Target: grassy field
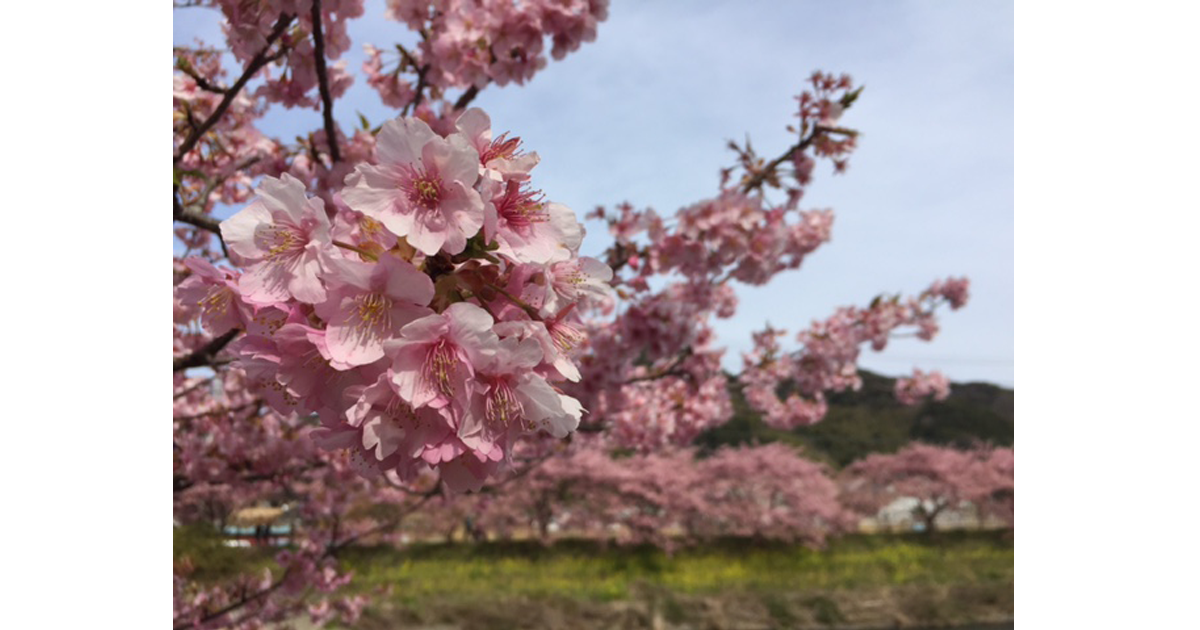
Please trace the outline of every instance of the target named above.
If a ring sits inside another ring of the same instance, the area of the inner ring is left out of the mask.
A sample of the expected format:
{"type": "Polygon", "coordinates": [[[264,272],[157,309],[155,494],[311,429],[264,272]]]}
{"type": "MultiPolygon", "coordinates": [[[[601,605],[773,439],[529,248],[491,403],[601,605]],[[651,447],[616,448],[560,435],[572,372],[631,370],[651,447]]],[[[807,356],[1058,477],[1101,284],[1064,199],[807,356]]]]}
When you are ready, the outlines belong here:
{"type": "MultiPolygon", "coordinates": [[[[651,547],[605,546],[595,541],[567,540],[545,547],[533,542],[413,545],[407,548],[361,547],[344,550],[338,560],[354,573],[353,591],[384,595],[371,606],[360,627],[377,629],[409,627],[485,628],[717,627],[740,628],[913,626],[998,621],[1011,618],[1014,553],[1010,532],[958,532],[929,537],[918,535],[851,536],[832,541],[826,549],[744,540],[726,540],[669,554],[651,547]]],[[[257,566],[269,561],[265,555],[227,549],[223,561],[240,556],[242,562],[257,566]]],[[[206,576],[217,576],[228,572],[200,564],[206,576]]]]}
{"type": "Polygon", "coordinates": [[[343,565],[353,570],[359,589],[393,584],[396,597],[415,602],[434,596],[477,601],[481,598],[552,595],[602,601],[625,598],[634,586],[651,583],[681,594],[706,594],[739,590],[757,591],[837,590],[918,584],[1005,584],[1013,581],[1013,547],[1000,534],[972,534],[944,536],[936,542],[913,536],[854,536],[835,541],[822,551],[801,546],[734,540],[679,551],[670,556],[653,547],[604,547],[592,541],[562,541],[548,548],[534,543],[488,543],[477,545],[430,545],[401,550],[388,547],[352,549],[342,555],[343,565]]]}

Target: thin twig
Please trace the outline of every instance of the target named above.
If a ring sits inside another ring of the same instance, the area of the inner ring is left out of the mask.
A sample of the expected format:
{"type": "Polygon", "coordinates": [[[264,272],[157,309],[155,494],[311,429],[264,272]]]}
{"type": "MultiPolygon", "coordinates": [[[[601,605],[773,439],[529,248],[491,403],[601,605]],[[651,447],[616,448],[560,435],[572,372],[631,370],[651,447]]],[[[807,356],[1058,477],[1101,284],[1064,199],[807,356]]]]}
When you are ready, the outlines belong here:
{"type": "Polygon", "coordinates": [[[261,405],[262,401],[256,399],[247,403],[234,407],[224,407],[215,409],[208,411],[190,415],[174,416],[172,420],[181,421],[193,420],[204,417],[218,415],[223,415],[233,413],[257,406],[261,405]]]}
{"type": "Polygon", "coordinates": [[[176,68],[191,77],[201,89],[218,94],[225,94],[229,89],[211,84],[184,60],[181,60],[181,63],[176,64],[176,68]]]}
{"type": "Polygon", "coordinates": [[[393,519],[377,526],[351,536],[335,544],[328,545],[325,555],[332,556],[345,547],[365,537],[398,527],[404,518],[424,505],[429,499],[438,494],[440,486],[436,486],[428,492],[422,494],[421,499],[403,511],[400,515],[393,519]]]}
{"type": "Polygon", "coordinates": [[[174,394],[174,399],[176,400],[212,382],[213,378],[204,378],[180,391],[174,394]]]}
{"type": "Polygon", "coordinates": [[[414,100],[409,103],[402,111],[403,115],[407,116],[410,110],[415,113],[423,97],[424,90],[426,87],[426,73],[431,69],[431,64],[427,64],[417,70],[418,76],[418,80],[415,89],[415,95],[414,100]]]}
{"type": "Polygon", "coordinates": [[[174,630],[183,630],[199,626],[223,616],[269,594],[282,586],[288,577],[291,569],[287,569],[277,582],[275,582],[269,587],[248,596],[244,594],[239,600],[228,605],[217,611],[206,615],[195,623],[189,621],[179,624],[173,626],[174,630]]]}
{"type": "Polygon", "coordinates": [[[858,135],[854,130],[837,127],[824,127],[819,125],[814,127],[813,132],[807,137],[770,162],[748,179],[743,187],[743,193],[748,193],[753,190],[760,187],[778,166],[812,144],[818,136],[830,133],[838,133],[848,135],[858,135]]]}
{"type": "Polygon", "coordinates": [[[340,152],[336,136],[333,115],[333,102],[328,83],[322,27],[321,5],[320,0],[313,0],[311,11],[313,30],[315,65],[319,90],[323,105],[324,126],[331,159],[335,163],[341,161],[340,152]]]}
{"type": "Polygon", "coordinates": [[[554,451],[548,451],[529,462],[525,467],[513,474],[498,482],[484,486],[478,492],[485,493],[495,492],[497,488],[501,487],[508,483],[525,476],[557,453],[554,451]]]}
{"type": "Polygon", "coordinates": [[[645,381],[656,380],[670,376],[677,376],[683,378],[689,378],[693,375],[684,370],[678,369],[681,363],[693,354],[692,346],[687,346],[677,354],[669,365],[656,373],[638,377],[630,378],[621,384],[627,384],[645,381]]]}
{"type": "MultiPolygon", "coordinates": [[[[263,481],[274,481],[281,478],[304,473],[323,468],[327,464],[318,461],[304,466],[267,473],[255,474],[237,478],[237,483],[255,483],[263,481]]],[[[194,486],[198,483],[182,475],[176,475],[174,479],[174,492],[181,492],[194,486]]],[[[203,482],[209,486],[213,486],[230,484],[231,480],[207,480],[203,482]]]]}

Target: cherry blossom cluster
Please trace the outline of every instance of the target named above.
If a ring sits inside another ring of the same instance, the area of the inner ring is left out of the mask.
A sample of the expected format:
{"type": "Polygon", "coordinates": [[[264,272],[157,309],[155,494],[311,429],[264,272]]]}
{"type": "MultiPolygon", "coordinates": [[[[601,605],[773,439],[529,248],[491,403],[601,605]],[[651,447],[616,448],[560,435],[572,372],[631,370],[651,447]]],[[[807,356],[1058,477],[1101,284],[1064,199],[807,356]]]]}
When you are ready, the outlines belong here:
{"type": "Polygon", "coordinates": [[[581,363],[582,380],[567,390],[591,411],[589,430],[604,430],[603,437],[617,447],[650,450],[669,444],[685,445],[703,430],[726,420],[732,412],[727,391],[728,382],[719,366],[724,349],[714,348],[715,336],[708,320],[715,311],[733,310],[737,299],[729,286],[690,282],[670,284],[661,291],[645,293],[625,305],[613,320],[590,320],[581,363]]]}
{"type": "MultiPolygon", "coordinates": [[[[224,113],[206,133],[197,137],[195,148],[182,156],[177,165],[177,182],[182,205],[207,215],[217,203],[235,204],[244,202],[251,196],[253,178],[267,172],[265,160],[277,153],[279,147],[254,127],[254,121],[262,115],[263,109],[259,100],[241,92],[229,100],[224,113]]],[[[221,84],[225,75],[219,54],[205,50],[176,49],[176,65],[180,70],[174,76],[173,84],[174,114],[174,140],[177,150],[203,121],[211,118],[224,98],[223,94],[214,90],[216,84],[221,84]]],[[[192,249],[202,250],[211,242],[211,231],[181,227],[176,229],[176,235],[192,249]]]]}
{"type": "MultiPolygon", "coordinates": [[[[201,45],[175,48],[175,133],[177,194],[181,200],[175,218],[194,225],[211,214],[216,204],[241,204],[249,198],[257,176],[292,174],[329,206],[337,205],[332,196],[357,163],[373,159],[374,137],[369,128],[352,131],[339,128],[328,111],[332,102],[346,92],[353,80],[340,56],[349,49],[348,22],[364,15],[363,0],[271,0],[259,3],[236,0],[197,0],[186,5],[208,7],[221,12],[228,55],[247,69],[244,77],[226,77],[222,51],[201,45]],[[327,94],[327,125],[289,144],[264,136],[255,125],[272,104],[320,109],[327,94]]],[[[363,69],[367,80],[389,106],[412,111],[443,136],[453,133],[458,114],[485,83],[525,82],[546,63],[542,42],[552,40],[552,57],[559,59],[595,37],[597,24],[608,16],[606,0],[562,2],[392,2],[387,13],[422,34],[422,45],[410,53],[398,44],[399,62],[386,73],[381,49],[366,44],[369,57],[363,69]],[[441,100],[441,114],[434,114],[433,104],[446,97],[446,88],[474,86],[455,108],[441,100]]],[[[176,235],[192,249],[202,251],[211,245],[210,230],[180,227],[176,235]]]]}
{"type": "MultiPolygon", "coordinates": [[[[855,89],[851,77],[845,74],[838,76],[829,73],[815,72],[808,79],[813,89],[804,91],[796,98],[799,104],[800,134],[804,135],[819,127],[831,131],[838,130],[837,123],[846,109],[852,105],[861,92],[861,88],[855,89]]],[[[839,132],[836,136],[827,133],[814,136],[812,145],[814,156],[831,158],[837,173],[844,172],[847,164],[846,157],[856,146],[856,133],[839,132]]],[[[793,157],[797,180],[802,184],[808,183],[815,161],[802,152],[797,152],[793,157]]]]}
{"type": "MultiPolygon", "coordinates": [[[[256,95],[289,108],[296,107],[318,108],[320,104],[317,95],[318,79],[314,17],[314,0],[271,0],[260,2],[246,2],[242,0],[212,0],[204,3],[219,9],[224,17],[223,31],[231,52],[240,63],[247,64],[264,51],[273,34],[278,43],[272,64],[267,65],[264,80],[256,89],[256,95]]],[[[323,51],[322,60],[337,60],[350,46],[346,21],[363,15],[363,0],[318,0],[323,51]]],[[[328,88],[334,98],[342,95],[354,80],[347,72],[345,62],[337,62],[328,66],[328,88]]]]}
{"type": "Polygon", "coordinates": [[[358,620],[368,599],[361,595],[331,597],[330,595],[347,584],[350,578],[349,574],[339,573],[332,558],[318,565],[312,564],[307,555],[284,551],[279,554],[283,578],[269,568],[257,575],[247,574],[239,576],[232,583],[204,586],[188,579],[192,570],[187,566],[177,566],[174,578],[174,620],[176,625],[199,630],[217,629],[258,630],[268,623],[294,622],[299,615],[307,616],[314,624],[322,625],[334,619],[350,626],[358,620]],[[258,592],[280,593],[275,597],[246,600],[245,594],[258,592]],[[230,608],[241,609],[233,616],[214,616],[214,612],[230,608]]]}
{"type": "Polygon", "coordinates": [[[854,103],[862,88],[855,89],[850,78],[817,72],[810,79],[813,88],[800,93],[801,128],[787,127],[801,136],[798,142],[772,161],[759,156],[749,142],[728,144],[737,156],[737,165],[722,170],[719,195],[679,209],[671,221],[664,221],[653,209],[637,210],[630,203],[619,204],[613,214],[601,206],[588,216],[606,221],[615,242],[609,253],[608,264],[619,272],[630,269],[615,281],[636,291],[648,290],[648,277],[677,273],[691,280],[722,284],[734,279],[752,285],[766,284],[778,273],[799,267],[804,258],[830,239],[833,218],[831,210],[801,210],[798,204],[810,182],[817,159],[833,160],[836,172],[841,172],[855,145],[856,131],[835,126],[837,119],[854,103]],[[785,199],[773,203],[764,190],[782,189],[785,199]],[[791,164],[790,179],[779,168],[791,164]],[[732,177],[740,169],[742,177],[732,177]]]}
{"type": "Polygon", "coordinates": [[[178,300],[199,310],[200,319],[213,336],[238,328],[246,333],[229,347],[277,413],[318,414],[325,428],[316,435],[323,446],[352,449],[359,472],[370,477],[390,470],[407,481],[433,466],[453,489],[477,488],[505,460],[513,443],[522,435],[541,431],[562,439],[576,428],[583,411],[578,401],[557,391],[555,383],[580,379],[571,352],[584,338],[576,312],[608,299],[611,271],[600,261],[577,256],[583,232],[570,208],[546,200],[529,180],[537,155],[521,151],[517,139],[493,138],[487,114],[472,108],[459,117],[456,131],[443,138],[418,118],[385,122],[376,140],[377,163],[358,163],[330,209],[293,177],[263,178],[257,201],[221,224],[222,235],[242,272],[189,258],[190,277],[179,284],[178,300]]]}
{"type": "MultiPolygon", "coordinates": [[[[610,219],[610,227],[615,237],[631,252],[625,261],[638,275],[627,280],[632,288],[644,290],[648,276],[675,272],[692,279],[722,282],[732,278],[751,285],[763,285],[781,271],[798,268],[805,257],[830,238],[833,217],[829,210],[797,211],[795,220],[789,220],[789,209],[785,207],[766,207],[763,197],[726,189],[720,196],[681,209],[676,215],[672,229],[665,228],[664,221],[651,210],[638,214],[628,205],[619,207],[621,215],[610,219]],[[630,247],[631,237],[642,229],[646,231],[649,242],[645,248],[630,247]]],[[[606,220],[606,211],[601,207],[592,216],[606,220]]]]}
{"type": "Polygon", "coordinates": [[[389,105],[403,107],[404,96],[412,91],[411,84],[400,77],[401,71],[410,69],[417,73],[415,80],[426,83],[439,90],[452,87],[482,87],[491,81],[502,86],[510,82],[522,84],[546,65],[545,40],[551,39],[551,57],[560,59],[596,37],[598,23],[607,18],[608,0],[527,0],[520,2],[495,0],[388,0],[388,17],[402,22],[423,35],[420,47],[411,52],[401,48],[401,60],[392,72],[384,74],[379,48],[367,49],[371,57],[364,69],[370,81],[389,105]]]}
{"type": "Polygon", "coordinates": [[[925,372],[915,368],[913,374],[910,378],[900,378],[896,380],[894,388],[895,397],[904,405],[915,405],[925,399],[930,398],[937,401],[945,400],[949,396],[950,390],[950,382],[948,378],[938,371],[925,372]]]}
{"type": "MultiPolygon", "coordinates": [[[[963,306],[967,298],[968,283],[966,279],[949,279],[936,282],[919,296],[902,300],[899,296],[876,298],[867,308],[843,307],[825,321],[817,321],[795,337],[802,347],[794,354],[784,353],[778,339],[785,332],[769,328],[754,335],[755,349],[743,356],[744,369],[740,377],[747,400],[764,415],[764,420],[773,426],[785,428],[812,424],[820,420],[827,411],[825,393],[859,388],[862,384],[857,372],[857,362],[863,344],[881,352],[898,330],[907,329],[920,339],[930,340],[938,331],[934,312],[940,304],[949,303],[952,310],[963,306]],[[782,401],[778,395],[781,385],[786,385],[790,392],[782,401]]],[[[912,404],[918,396],[937,395],[941,401],[948,395],[948,381],[939,372],[928,375],[916,372],[913,379],[900,379],[895,392],[906,404],[912,404]]]]}

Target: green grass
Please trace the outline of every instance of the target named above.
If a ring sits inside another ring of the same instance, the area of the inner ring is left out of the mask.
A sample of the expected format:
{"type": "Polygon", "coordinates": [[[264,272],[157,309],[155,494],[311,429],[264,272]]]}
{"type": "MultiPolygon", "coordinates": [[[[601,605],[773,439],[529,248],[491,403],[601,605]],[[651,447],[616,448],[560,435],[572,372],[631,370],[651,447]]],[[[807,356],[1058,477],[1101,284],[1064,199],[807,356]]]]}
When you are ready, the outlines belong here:
{"type": "MultiPolygon", "coordinates": [[[[649,627],[653,618],[702,628],[729,614],[770,628],[824,628],[834,624],[888,625],[902,618],[915,625],[950,625],[1011,619],[1014,551],[1010,532],[955,532],[936,535],[856,535],[834,540],[822,551],[801,546],[739,539],[722,540],[668,554],[649,546],[623,547],[584,540],[566,540],[547,547],[531,541],[416,545],[400,550],[389,546],[348,548],[338,555],[341,565],[355,574],[348,591],[368,594],[372,602],[357,627],[367,630],[386,630],[413,625],[446,623],[469,630],[492,628],[568,628],[590,630],[612,627],[649,627]]],[[[200,529],[176,530],[175,563],[186,558],[196,582],[217,581],[272,565],[273,550],[224,548],[214,532],[200,529]]]]}
{"type": "MultiPolygon", "coordinates": [[[[734,591],[758,593],[774,609],[770,595],[801,592],[854,590],[911,585],[973,586],[1012,585],[1014,554],[1011,537],[998,532],[959,532],[942,534],[933,539],[919,535],[854,535],[831,541],[827,549],[815,550],[797,545],[728,539],[668,554],[650,546],[624,547],[583,540],[566,540],[547,547],[531,541],[470,544],[419,544],[401,550],[389,546],[348,548],[338,556],[344,568],[354,571],[353,591],[374,592],[389,585],[397,603],[410,604],[434,600],[448,603],[518,598],[562,598],[603,602],[628,598],[634,590],[648,587],[681,595],[701,595],[734,591]]],[[[243,571],[259,571],[274,564],[272,557],[277,550],[228,548],[209,530],[176,528],[174,556],[178,564],[185,556],[194,568],[193,579],[202,582],[219,581],[243,571]]],[[[836,610],[827,610],[823,615],[835,619],[836,610]]],[[[829,608],[821,602],[813,602],[819,608],[829,608]]]]}
{"type": "Polygon", "coordinates": [[[224,545],[222,537],[215,528],[202,524],[194,524],[183,527],[176,527],[173,531],[173,559],[177,567],[186,565],[192,567],[189,578],[200,584],[216,583],[249,572],[261,573],[263,568],[275,568],[274,555],[280,550],[271,548],[232,548],[224,545]]]}
{"type": "Polygon", "coordinates": [[[828,591],[911,585],[1002,585],[1013,583],[1013,552],[1012,543],[993,533],[967,533],[930,540],[917,536],[853,536],[832,542],[826,550],[812,550],[801,546],[728,540],[698,548],[686,549],[671,556],[651,547],[605,547],[590,541],[565,541],[547,548],[533,543],[490,543],[475,545],[425,545],[399,550],[388,547],[351,549],[342,555],[343,566],[355,572],[354,588],[367,591],[390,585],[399,601],[408,605],[433,598],[444,601],[473,601],[522,597],[562,597],[595,601],[609,601],[629,597],[631,590],[648,584],[677,594],[696,595],[735,591],[771,594],[813,590],[828,591]]]}

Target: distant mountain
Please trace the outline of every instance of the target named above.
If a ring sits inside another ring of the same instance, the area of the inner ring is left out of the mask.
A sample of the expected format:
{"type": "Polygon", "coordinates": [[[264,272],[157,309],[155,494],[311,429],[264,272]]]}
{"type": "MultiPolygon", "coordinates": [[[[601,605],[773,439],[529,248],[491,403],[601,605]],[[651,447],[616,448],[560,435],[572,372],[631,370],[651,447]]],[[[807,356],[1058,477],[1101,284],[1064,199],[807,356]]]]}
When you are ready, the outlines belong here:
{"type": "Polygon", "coordinates": [[[941,402],[929,402],[913,407],[902,406],[893,396],[894,379],[863,370],[859,372],[864,384],[859,391],[847,391],[829,396],[829,413],[821,422],[789,431],[774,429],[763,423],[759,414],[747,405],[736,377],[729,375],[729,387],[735,413],[730,422],[700,435],[695,442],[704,451],[727,445],[780,441],[800,446],[808,457],[840,467],[873,452],[894,452],[913,440],[937,444],[965,447],[977,442],[985,442],[1000,446],[1013,446],[1014,391],[987,383],[952,383],[950,398],[941,402]]]}

